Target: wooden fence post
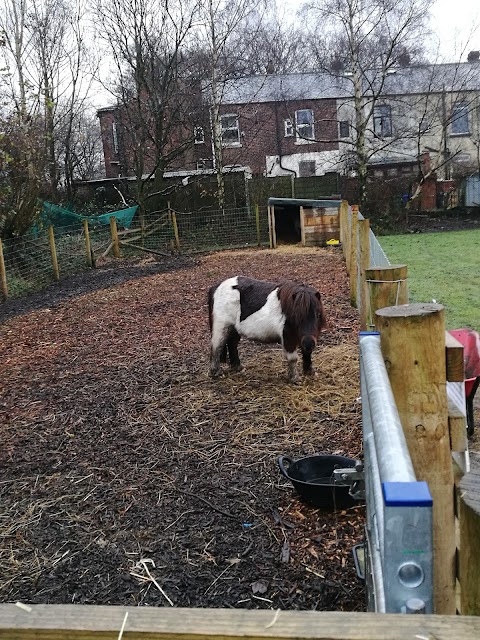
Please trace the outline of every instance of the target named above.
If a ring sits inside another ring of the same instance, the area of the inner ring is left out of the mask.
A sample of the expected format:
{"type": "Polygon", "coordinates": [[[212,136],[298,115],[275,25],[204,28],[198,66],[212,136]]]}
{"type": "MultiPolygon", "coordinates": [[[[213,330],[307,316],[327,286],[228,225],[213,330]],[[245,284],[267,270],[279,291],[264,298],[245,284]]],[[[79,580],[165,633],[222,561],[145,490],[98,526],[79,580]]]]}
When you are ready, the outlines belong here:
{"type": "Polygon", "coordinates": [[[175,211],[174,211],[169,208],[170,216],[173,228],[175,240],[175,246],[177,251],[181,250],[180,249],[180,242],[178,226],[175,211]]]}
{"type": "Polygon", "coordinates": [[[360,327],[364,332],[367,328],[367,321],[369,305],[368,295],[369,295],[368,287],[366,279],[366,272],[370,264],[370,224],[368,219],[358,220],[358,229],[360,249],[359,263],[360,273],[360,284],[361,288],[360,295],[360,327]]]}
{"type": "Polygon", "coordinates": [[[115,257],[120,257],[120,250],[118,234],[116,220],[115,216],[111,216],[109,220],[110,220],[110,226],[111,236],[113,247],[113,252],[115,257]]]}
{"type": "Polygon", "coordinates": [[[269,224],[269,232],[270,244],[270,248],[277,248],[276,238],[275,223],[275,219],[274,206],[269,206],[268,210],[269,212],[268,216],[269,224]]]}
{"type": "Polygon", "coordinates": [[[376,318],[375,314],[377,310],[385,307],[408,304],[407,265],[388,265],[390,266],[375,267],[366,269],[366,286],[368,290],[369,308],[367,314],[367,329],[373,329],[375,326],[376,318]]]}
{"type": "Polygon", "coordinates": [[[344,227],[342,249],[343,247],[343,253],[346,264],[347,273],[351,272],[350,271],[350,258],[351,236],[351,208],[347,205],[345,213],[345,223],[344,227]]]}
{"type": "Polygon", "coordinates": [[[346,200],[342,200],[339,209],[339,239],[342,245],[342,249],[345,258],[344,242],[345,244],[345,237],[347,229],[348,219],[347,220],[348,212],[348,203],[346,200]]]}
{"type": "Polygon", "coordinates": [[[83,224],[85,236],[86,252],[86,257],[88,267],[93,267],[92,247],[91,246],[89,231],[88,220],[84,219],[83,224]]]}
{"type": "Polygon", "coordinates": [[[54,229],[52,225],[50,225],[48,230],[49,236],[49,241],[53,270],[55,279],[59,281],[60,277],[58,263],[56,250],[54,233],[54,229]]]}
{"type": "Polygon", "coordinates": [[[460,480],[459,503],[460,535],[460,562],[461,608],[462,615],[480,615],[480,492],[480,455],[472,453],[471,462],[471,470],[460,480]]]}
{"type": "Polygon", "coordinates": [[[352,306],[356,307],[357,303],[357,288],[358,266],[358,206],[353,205],[351,208],[352,210],[352,216],[350,233],[349,262],[350,290],[350,301],[352,306]]]}
{"type": "Polygon", "coordinates": [[[418,480],[427,482],[433,499],[433,550],[434,612],[438,614],[456,614],[455,587],[455,557],[454,482],[448,423],[448,404],[446,390],[446,372],[444,306],[437,304],[409,304],[379,309],[376,313],[376,323],[381,336],[381,346],[397,408],[404,431],[415,472],[418,480]]]}
{"type": "Polygon", "coordinates": [[[261,239],[260,224],[260,220],[259,205],[257,204],[256,203],[255,208],[256,225],[257,241],[257,246],[261,246],[261,239]]]}
{"type": "Polygon", "coordinates": [[[301,246],[304,247],[306,246],[306,242],[305,221],[305,211],[303,206],[301,206],[299,212],[300,222],[301,242],[301,246]]]}
{"type": "Polygon", "coordinates": [[[4,260],[3,247],[1,239],[0,240],[0,276],[1,288],[4,300],[8,299],[8,288],[7,281],[5,264],[4,260]]]}

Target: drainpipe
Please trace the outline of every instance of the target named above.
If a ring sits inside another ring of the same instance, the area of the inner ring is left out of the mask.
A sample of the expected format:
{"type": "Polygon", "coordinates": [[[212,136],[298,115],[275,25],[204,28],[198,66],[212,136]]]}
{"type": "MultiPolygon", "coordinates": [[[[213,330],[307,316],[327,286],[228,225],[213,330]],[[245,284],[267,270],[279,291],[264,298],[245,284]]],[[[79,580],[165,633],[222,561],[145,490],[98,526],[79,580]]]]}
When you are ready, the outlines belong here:
{"type": "Polygon", "coordinates": [[[282,165],[282,150],[281,141],[278,129],[278,105],[276,101],[274,104],[275,105],[276,125],[276,139],[278,156],[278,160],[279,166],[282,170],[290,173],[291,177],[291,197],[294,198],[295,196],[295,188],[294,183],[297,176],[297,172],[282,165]]]}

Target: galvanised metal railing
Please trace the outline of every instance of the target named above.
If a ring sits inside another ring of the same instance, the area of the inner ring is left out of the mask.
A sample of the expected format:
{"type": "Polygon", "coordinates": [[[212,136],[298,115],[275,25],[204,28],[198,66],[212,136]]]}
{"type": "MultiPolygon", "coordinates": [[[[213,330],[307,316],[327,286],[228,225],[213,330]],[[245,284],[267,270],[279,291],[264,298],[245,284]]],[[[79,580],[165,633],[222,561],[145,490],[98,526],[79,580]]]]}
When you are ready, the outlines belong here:
{"type": "Polygon", "coordinates": [[[432,547],[432,499],[426,482],[417,482],[381,351],[379,332],[361,332],[360,337],[360,372],[364,453],[364,470],[367,513],[365,556],[365,573],[369,610],[380,612],[413,613],[431,613],[433,608],[432,547]]]}

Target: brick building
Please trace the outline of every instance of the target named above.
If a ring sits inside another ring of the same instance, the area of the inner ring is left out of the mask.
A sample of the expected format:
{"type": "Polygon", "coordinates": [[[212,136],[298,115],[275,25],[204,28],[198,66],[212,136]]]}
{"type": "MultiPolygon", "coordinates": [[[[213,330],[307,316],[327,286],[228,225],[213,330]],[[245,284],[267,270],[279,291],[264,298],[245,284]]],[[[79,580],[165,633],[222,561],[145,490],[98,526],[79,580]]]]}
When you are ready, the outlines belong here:
{"type": "MultiPolygon", "coordinates": [[[[224,83],[220,113],[223,165],[228,167],[249,166],[253,174],[269,176],[292,175],[303,177],[335,172],[355,175],[354,140],[355,113],[352,94],[352,77],[347,73],[335,76],[325,73],[269,74],[237,79],[224,83]]],[[[475,169],[476,150],[480,143],[480,63],[477,56],[470,56],[468,62],[456,65],[428,65],[410,66],[394,69],[382,82],[382,93],[371,113],[366,135],[370,170],[372,177],[391,177],[413,174],[419,170],[418,150],[431,152],[432,162],[439,166],[438,177],[445,179],[475,169]]],[[[190,171],[213,170],[211,115],[205,95],[204,108],[197,111],[193,122],[176,131],[177,142],[182,137],[191,140],[182,153],[169,162],[166,169],[190,171]]],[[[133,175],[127,132],[122,122],[122,115],[118,108],[99,109],[104,149],[106,176],[133,175]]],[[[365,94],[365,111],[369,109],[368,90],[365,94]]]]}

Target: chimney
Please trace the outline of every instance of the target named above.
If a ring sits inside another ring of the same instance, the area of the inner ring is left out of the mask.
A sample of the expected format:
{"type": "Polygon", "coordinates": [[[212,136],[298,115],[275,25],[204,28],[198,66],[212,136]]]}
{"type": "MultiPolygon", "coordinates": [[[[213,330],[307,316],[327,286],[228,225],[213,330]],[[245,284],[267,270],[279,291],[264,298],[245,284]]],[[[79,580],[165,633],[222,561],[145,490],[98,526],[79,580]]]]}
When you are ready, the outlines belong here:
{"type": "Polygon", "coordinates": [[[479,62],[480,60],[480,51],[476,50],[475,51],[471,51],[468,53],[467,60],[469,62],[479,62]]]}

